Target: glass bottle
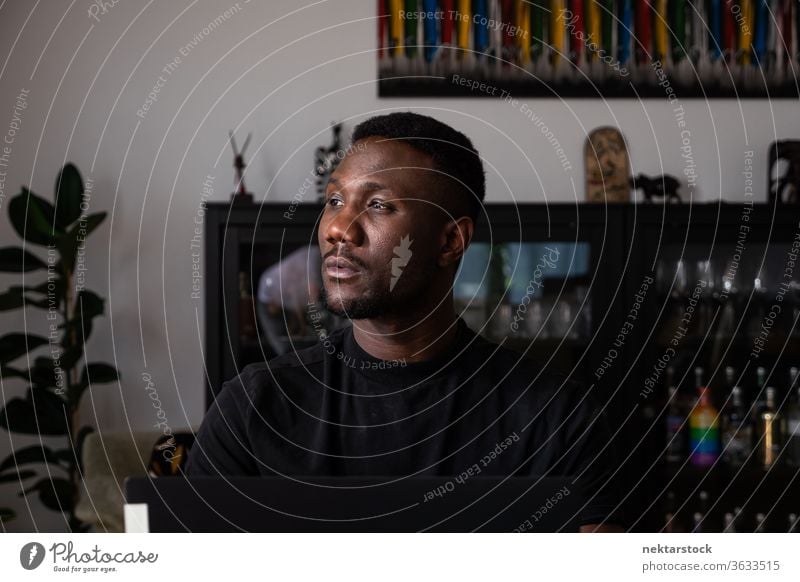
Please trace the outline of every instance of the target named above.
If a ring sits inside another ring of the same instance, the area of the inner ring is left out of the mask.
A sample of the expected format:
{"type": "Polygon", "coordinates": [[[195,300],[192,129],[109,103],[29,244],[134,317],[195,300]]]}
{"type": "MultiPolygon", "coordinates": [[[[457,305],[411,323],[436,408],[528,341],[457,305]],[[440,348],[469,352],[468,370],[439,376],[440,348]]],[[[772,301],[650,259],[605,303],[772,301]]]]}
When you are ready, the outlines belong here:
{"type": "Polygon", "coordinates": [[[704,515],[700,512],[695,512],[693,515],[693,522],[692,533],[703,533],[703,525],[704,515]]]}
{"type": "Polygon", "coordinates": [[[735,533],[736,531],[734,514],[730,512],[726,512],[724,518],[723,533],[735,533]]]}
{"type": "Polygon", "coordinates": [[[736,371],[734,367],[730,366],[726,366],[725,371],[725,376],[726,388],[729,393],[736,384],[736,371]]]}
{"type": "Polygon", "coordinates": [[[782,415],[778,413],[776,405],[776,389],[770,386],[766,388],[766,402],[760,413],[758,428],[758,457],[765,470],[777,465],[782,446],[782,440],[784,432],[783,427],[784,420],[782,415]]]}
{"type": "MultiPolygon", "coordinates": [[[[760,421],[760,413],[765,405],[765,393],[766,369],[759,366],[756,370],[756,389],[753,398],[753,405],[751,411],[751,424],[753,425],[754,429],[757,428],[760,421]]],[[[754,433],[754,438],[758,435],[754,433]]]]}
{"type": "Polygon", "coordinates": [[[698,390],[705,385],[703,383],[704,368],[699,366],[694,368],[695,380],[695,386],[696,390],[698,390]]]}
{"type": "Polygon", "coordinates": [[[546,315],[543,310],[540,300],[534,298],[530,304],[530,309],[527,321],[527,328],[529,337],[539,340],[543,340],[549,338],[549,332],[545,324],[546,320],[546,315]]]}
{"type": "Polygon", "coordinates": [[[738,467],[745,463],[751,453],[752,441],[752,426],[746,410],[744,406],[741,387],[735,385],[731,391],[731,395],[721,415],[721,442],[723,459],[731,466],[738,467]]]}
{"type": "Polygon", "coordinates": [[[665,420],[666,428],[666,446],[665,457],[668,462],[679,462],[684,458],[686,447],[686,433],[687,426],[685,414],[680,405],[678,389],[673,383],[674,372],[672,366],[666,370],[666,379],[668,387],[668,406],[665,420]]]}
{"type": "Polygon", "coordinates": [[[510,307],[504,309],[508,304],[508,289],[510,285],[510,279],[507,275],[508,262],[506,248],[501,244],[491,245],[487,278],[488,292],[485,317],[489,324],[488,331],[493,338],[504,338],[509,331],[511,322],[510,313],[510,307]]]}
{"type": "Polygon", "coordinates": [[[745,531],[742,525],[742,507],[735,506],[733,512],[733,525],[735,529],[741,531],[745,531]]]}
{"type": "Polygon", "coordinates": [[[790,400],[790,405],[786,415],[787,461],[793,466],[800,467],[800,385],[797,384],[798,367],[792,367],[789,372],[790,380],[789,386],[790,400]]]}
{"type": "Polygon", "coordinates": [[[756,372],[757,393],[760,398],[764,398],[763,397],[762,393],[766,383],[766,367],[758,366],[756,372]]]}
{"type": "Polygon", "coordinates": [[[702,386],[698,389],[699,395],[698,402],[690,416],[690,440],[691,462],[694,466],[707,467],[713,465],[719,454],[719,439],[718,412],[711,402],[708,387],[702,386]]]}
{"type": "Polygon", "coordinates": [[[682,530],[676,518],[676,501],[674,491],[667,491],[665,511],[665,523],[663,531],[665,533],[676,533],[682,530]]]}
{"type": "Polygon", "coordinates": [[[701,490],[698,494],[697,510],[703,517],[705,530],[708,531],[709,529],[709,522],[705,520],[709,513],[709,495],[707,491],[701,490]]]}

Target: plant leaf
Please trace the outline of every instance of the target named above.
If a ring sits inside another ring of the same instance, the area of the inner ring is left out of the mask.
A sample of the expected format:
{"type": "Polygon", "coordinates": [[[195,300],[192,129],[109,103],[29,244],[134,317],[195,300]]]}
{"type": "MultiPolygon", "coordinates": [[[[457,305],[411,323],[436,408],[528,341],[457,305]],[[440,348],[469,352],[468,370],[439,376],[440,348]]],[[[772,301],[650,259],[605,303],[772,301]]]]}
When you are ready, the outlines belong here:
{"type": "Polygon", "coordinates": [[[20,247],[2,247],[0,250],[0,271],[17,273],[33,271],[39,269],[45,269],[47,266],[45,262],[35,255],[20,247]]]}
{"type": "Polygon", "coordinates": [[[12,225],[20,236],[28,242],[41,245],[48,245],[53,244],[55,239],[64,233],[54,224],[55,210],[50,203],[23,187],[21,192],[9,201],[9,217],[12,225]]]}
{"type": "Polygon", "coordinates": [[[44,296],[50,295],[54,295],[59,301],[58,305],[60,305],[60,298],[64,295],[65,289],[64,279],[60,277],[54,277],[49,280],[45,280],[40,284],[34,287],[29,287],[25,289],[28,291],[38,293],[44,296]]]}
{"type": "Polygon", "coordinates": [[[86,290],[83,290],[78,293],[76,300],[76,313],[82,313],[84,319],[89,318],[94,318],[95,316],[102,315],[104,311],[104,300],[94,292],[86,290]]]}
{"type": "Polygon", "coordinates": [[[33,385],[40,388],[54,388],[59,389],[65,386],[67,370],[63,366],[60,357],[56,359],[51,356],[46,357],[38,357],[34,360],[34,364],[28,371],[26,376],[33,385]]]}
{"type": "Polygon", "coordinates": [[[73,401],[79,401],[84,391],[88,388],[93,385],[113,382],[119,379],[119,374],[115,367],[102,363],[90,363],[84,367],[79,384],[73,387],[70,397],[73,401]]]}
{"type": "Polygon", "coordinates": [[[106,216],[106,212],[101,212],[89,215],[83,220],[77,223],[65,234],[57,239],[56,243],[60,252],[64,268],[71,272],[74,270],[76,255],[81,242],[85,241],[89,234],[97,228],[102,223],[106,216]]]}
{"type": "Polygon", "coordinates": [[[13,377],[26,378],[29,376],[21,370],[8,366],[4,364],[0,363],[0,377],[7,379],[13,377]]]}
{"type": "Polygon", "coordinates": [[[113,382],[119,379],[119,374],[116,368],[110,365],[102,363],[89,363],[84,368],[81,377],[81,384],[87,385],[91,384],[106,383],[113,382]]]}
{"type": "Polygon", "coordinates": [[[9,288],[9,290],[4,293],[0,294],[0,311],[6,311],[21,308],[25,305],[25,299],[24,294],[21,288],[17,286],[9,288]]]}
{"type": "Polygon", "coordinates": [[[89,338],[93,329],[92,320],[90,319],[85,320],[82,326],[79,319],[75,319],[71,325],[67,325],[61,341],[62,345],[73,346],[69,349],[82,349],[84,344],[89,338]],[[71,337],[74,329],[75,336],[71,337]]]}
{"type": "Polygon", "coordinates": [[[66,514],[71,513],[74,502],[74,489],[73,485],[69,480],[62,478],[43,478],[38,481],[31,487],[23,491],[20,496],[28,494],[38,490],[40,501],[47,507],[52,510],[62,512],[66,514]]]}
{"type": "Polygon", "coordinates": [[[77,295],[75,301],[74,317],[69,321],[58,326],[63,329],[74,328],[81,330],[81,320],[89,320],[99,315],[102,315],[104,311],[104,300],[92,291],[82,290],[77,295]]]}
{"type": "Polygon", "coordinates": [[[48,282],[35,287],[21,286],[12,286],[4,293],[0,295],[0,311],[4,311],[31,306],[37,307],[43,309],[58,309],[61,304],[61,290],[63,286],[60,279],[53,279],[48,289],[48,282]],[[37,294],[39,297],[33,297],[26,294],[29,293],[37,294]],[[40,290],[44,287],[44,291],[40,290]]]}
{"type": "Polygon", "coordinates": [[[83,355],[83,345],[79,345],[74,347],[63,350],[59,356],[59,363],[62,369],[66,371],[70,370],[74,368],[83,355]]]}
{"type": "Polygon", "coordinates": [[[34,463],[47,463],[62,466],[56,453],[47,447],[37,445],[33,445],[15,451],[0,463],[0,472],[13,467],[19,468],[22,465],[34,463]]]}
{"type": "Polygon", "coordinates": [[[63,389],[66,385],[67,374],[72,370],[80,359],[82,354],[82,346],[69,350],[62,350],[58,353],[52,353],[47,356],[40,356],[34,359],[33,365],[26,371],[12,369],[12,375],[26,379],[36,388],[52,388],[56,391],[63,389]]]}
{"type": "Polygon", "coordinates": [[[12,509],[4,507],[0,507],[0,522],[7,522],[13,520],[16,516],[15,512],[12,509]]]}
{"type": "Polygon", "coordinates": [[[27,479],[31,477],[36,476],[37,472],[29,470],[25,470],[23,471],[13,472],[9,472],[5,474],[0,474],[0,483],[16,482],[27,479]]]}
{"type": "Polygon", "coordinates": [[[67,163],[62,169],[56,179],[55,190],[56,222],[60,227],[65,229],[80,217],[81,211],[81,204],[84,192],[83,180],[78,170],[75,165],[71,163],[67,163]]]}
{"type": "Polygon", "coordinates": [[[71,448],[64,448],[66,449],[61,449],[54,452],[56,458],[62,466],[68,467],[77,462],[75,454],[71,448]]]}
{"type": "Polygon", "coordinates": [[[39,347],[48,343],[47,339],[43,337],[22,333],[10,333],[0,337],[0,363],[7,363],[39,347]]]}
{"type": "Polygon", "coordinates": [[[11,432],[26,434],[59,436],[69,434],[68,417],[68,409],[65,401],[57,395],[44,389],[29,388],[25,398],[17,398],[11,399],[0,413],[0,426],[11,432]]]}
{"type": "Polygon", "coordinates": [[[77,345],[81,345],[87,341],[92,331],[92,319],[97,316],[102,315],[104,311],[104,300],[92,291],[83,290],[78,293],[75,305],[74,316],[70,321],[58,326],[65,330],[64,338],[61,345],[73,345],[68,335],[74,331],[76,333],[77,345]]]}
{"type": "Polygon", "coordinates": [[[9,287],[7,291],[0,295],[0,311],[5,311],[25,307],[29,305],[39,307],[43,309],[60,309],[64,292],[64,284],[62,278],[53,278],[49,281],[46,281],[34,287],[16,285],[9,287]],[[32,293],[34,297],[27,294],[32,293]]]}

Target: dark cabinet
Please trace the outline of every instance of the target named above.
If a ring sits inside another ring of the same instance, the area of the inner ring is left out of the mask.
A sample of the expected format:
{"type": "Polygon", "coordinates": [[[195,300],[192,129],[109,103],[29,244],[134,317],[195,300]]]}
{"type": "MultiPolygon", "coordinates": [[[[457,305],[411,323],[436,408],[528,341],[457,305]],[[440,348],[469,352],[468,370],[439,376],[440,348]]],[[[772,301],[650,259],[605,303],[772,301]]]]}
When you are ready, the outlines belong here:
{"type": "Polygon", "coordinates": [[[792,453],[790,416],[797,414],[798,383],[792,384],[791,369],[800,366],[800,260],[800,210],[795,207],[764,204],[708,204],[630,208],[626,220],[627,248],[632,250],[633,269],[627,279],[627,300],[629,305],[644,276],[654,280],[644,299],[624,357],[628,371],[623,380],[638,411],[632,418],[630,435],[635,448],[626,468],[629,482],[636,485],[630,496],[643,531],[656,531],[667,525],[667,513],[674,516],[667,529],[678,531],[722,531],[726,518],[735,520],[736,531],[754,531],[759,513],[765,518],[765,531],[788,531],[790,515],[800,514],[799,455],[792,453]],[[698,384],[707,387],[717,416],[719,460],[707,466],[695,462],[702,445],[692,438],[691,414],[697,410],[698,384]],[[777,412],[782,418],[782,443],[775,443],[780,456],[775,466],[765,466],[760,456],[767,440],[758,438],[758,425],[765,403],[766,387],[777,390],[777,412]],[[745,420],[727,428],[734,435],[754,431],[744,461],[731,465],[726,447],[726,423],[734,385],[740,388],[745,420]],[[667,428],[668,416],[677,409],[685,421],[678,435],[678,455],[667,455],[673,439],[667,428]],[[676,387],[671,399],[666,388],[676,387]]]}
{"type": "MultiPolygon", "coordinates": [[[[452,288],[456,309],[474,330],[553,369],[570,374],[599,396],[617,432],[614,437],[626,483],[625,508],[636,531],[659,531],[664,525],[667,511],[688,530],[696,512],[707,516],[706,530],[720,529],[725,514],[741,507],[740,527],[759,512],[800,513],[798,482],[790,458],[770,472],[758,465],[756,451],[747,467],[730,468],[722,460],[707,469],[693,465],[689,439],[667,463],[666,417],[670,410],[667,387],[673,383],[687,419],[694,407],[698,369],[718,412],[729,403],[731,367],[754,419],[762,397],[755,370],[764,367],[768,384],[777,388],[786,414],[795,397],[787,379],[791,367],[800,366],[800,256],[800,212],[793,207],[719,203],[685,205],[487,204],[452,288]]],[[[216,203],[208,206],[206,240],[206,332],[207,406],[223,383],[247,364],[311,345],[346,321],[320,313],[319,247],[315,233],[322,206],[281,203],[247,206],[216,203]]]]}

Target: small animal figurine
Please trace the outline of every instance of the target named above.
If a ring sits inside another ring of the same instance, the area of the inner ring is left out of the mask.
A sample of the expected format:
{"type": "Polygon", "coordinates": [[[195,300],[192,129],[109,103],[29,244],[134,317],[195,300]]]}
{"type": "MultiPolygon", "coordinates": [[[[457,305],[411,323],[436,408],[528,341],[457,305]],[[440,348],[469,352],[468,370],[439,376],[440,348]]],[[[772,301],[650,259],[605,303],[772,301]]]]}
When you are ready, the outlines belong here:
{"type": "Polygon", "coordinates": [[[236,190],[232,196],[232,202],[244,202],[253,203],[253,197],[251,193],[247,192],[243,177],[243,173],[246,166],[244,159],[244,154],[250,142],[251,134],[248,135],[240,152],[237,148],[233,131],[229,131],[229,136],[234,155],[234,168],[236,169],[235,186],[236,190]]]}
{"type": "Polygon", "coordinates": [[[635,191],[641,188],[645,198],[645,202],[649,203],[653,202],[653,197],[663,197],[665,202],[671,202],[682,203],[681,198],[677,192],[680,186],[680,182],[674,177],[667,175],[658,176],[653,178],[640,174],[630,180],[630,187],[635,191]]]}
{"type": "Polygon", "coordinates": [[[629,179],[630,175],[630,163],[626,144],[622,135],[618,129],[613,127],[599,127],[589,133],[584,146],[584,155],[586,174],[586,202],[630,202],[630,197],[629,179]]]}
{"type": "Polygon", "coordinates": [[[770,145],[769,152],[768,198],[769,204],[800,204],[800,140],[784,140],[774,142],[770,145]]]}
{"type": "Polygon", "coordinates": [[[195,440],[194,434],[179,432],[170,435],[162,434],[156,442],[151,453],[150,461],[148,467],[148,472],[151,477],[174,476],[180,475],[185,467],[188,459],[188,453],[195,440]]]}

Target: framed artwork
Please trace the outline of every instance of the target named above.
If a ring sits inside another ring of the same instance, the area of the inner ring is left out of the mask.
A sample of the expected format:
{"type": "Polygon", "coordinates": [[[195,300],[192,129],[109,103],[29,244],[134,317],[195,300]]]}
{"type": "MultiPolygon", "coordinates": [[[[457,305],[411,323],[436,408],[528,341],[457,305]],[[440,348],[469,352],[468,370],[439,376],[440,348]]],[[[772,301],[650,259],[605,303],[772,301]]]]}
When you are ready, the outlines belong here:
{"type": "Polygon", "coordinates": [[[790,0],[378,0],[378,95],[384,97],[414,96],[547,97],[665,97],[669,99],[696,97],[742,97],[800,98],[800,2],[790,0]]]}

